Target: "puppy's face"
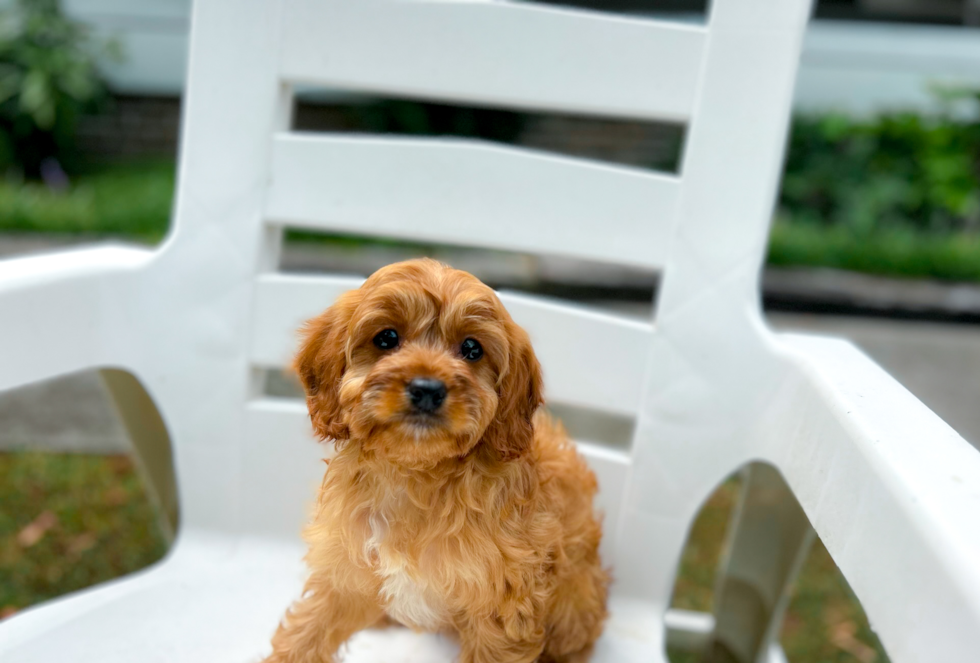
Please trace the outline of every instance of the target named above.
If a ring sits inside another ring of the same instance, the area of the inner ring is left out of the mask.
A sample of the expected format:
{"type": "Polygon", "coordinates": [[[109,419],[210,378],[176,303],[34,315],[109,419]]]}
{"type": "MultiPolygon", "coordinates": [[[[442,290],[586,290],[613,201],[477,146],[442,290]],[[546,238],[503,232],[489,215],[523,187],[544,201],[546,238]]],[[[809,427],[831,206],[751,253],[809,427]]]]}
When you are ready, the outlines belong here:
{"type": "Polygon", "coordinates": [[[519,456],[531,444],[531,417],[541,401],[541,373],[525,332],[513,322],[492,290],[470,275],[427,259],[394,264],[375,273],[359,289],[345,294],[325,313],[307,323],[296,366],[307,393],[308,405],[315,431],[322,438],[334,438],[341,447],[352,442],[386,460],[405,467],[424,468],[447,458],[464,456],[481,443],[503,459],[519,456]]]}

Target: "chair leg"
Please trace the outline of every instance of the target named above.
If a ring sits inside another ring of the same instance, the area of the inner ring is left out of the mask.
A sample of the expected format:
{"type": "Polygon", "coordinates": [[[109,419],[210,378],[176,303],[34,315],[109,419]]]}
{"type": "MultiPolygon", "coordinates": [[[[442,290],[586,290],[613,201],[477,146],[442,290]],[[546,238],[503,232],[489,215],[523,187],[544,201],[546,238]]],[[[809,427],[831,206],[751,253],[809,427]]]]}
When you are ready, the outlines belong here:
{"type": "Polygon", "coordinates": [[[744,469],[742,495],[733,516],[715,591],[715,630],[702,658],[703,663],[765,663],[770,645],[778,635],[792,584],[808,553],[815,536],[807,518],[777,470],[769,465],[755,463],[744,469]]]}
{"type": "Polygon", "coordinates": [[[178,525],[178,498],[171,443],[164,423],[154,403],[140,382],[130,373],[116,369],[101,369],[100,373],[134,448],[137,467],[143,478],[149,497],[157,505],[160,515],[161,528],[168,541],[172,541],[178,525]]]}

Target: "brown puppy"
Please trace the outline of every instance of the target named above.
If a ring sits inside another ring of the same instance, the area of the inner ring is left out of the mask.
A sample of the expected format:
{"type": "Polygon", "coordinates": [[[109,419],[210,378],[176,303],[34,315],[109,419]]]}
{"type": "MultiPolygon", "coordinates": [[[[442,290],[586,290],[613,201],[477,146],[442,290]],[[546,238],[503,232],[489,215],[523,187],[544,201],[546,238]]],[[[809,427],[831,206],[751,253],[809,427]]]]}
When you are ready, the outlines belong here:
{"type": "Polygon", "coordinates": [[[493,291],[473,276],[430,260],[414,260],[385,267],[306,325],[296,366],[305,387],[314,430],[322,439],[334,439],[337,451],[321,484],[314,520],[307,530],[309,577],[302,598],[290,608],[274,637],[270,663],[332,662],[338,649],[352,634],[388,617],[418,631],[450,631],[459,634],[462,663],[585,661],[605,619],[608,578],[597,555],[602,531],[591,506],[597,483],[560,426],[537,410],[542,401],[541,371],[525,332],[515,324],[493,291]]]}

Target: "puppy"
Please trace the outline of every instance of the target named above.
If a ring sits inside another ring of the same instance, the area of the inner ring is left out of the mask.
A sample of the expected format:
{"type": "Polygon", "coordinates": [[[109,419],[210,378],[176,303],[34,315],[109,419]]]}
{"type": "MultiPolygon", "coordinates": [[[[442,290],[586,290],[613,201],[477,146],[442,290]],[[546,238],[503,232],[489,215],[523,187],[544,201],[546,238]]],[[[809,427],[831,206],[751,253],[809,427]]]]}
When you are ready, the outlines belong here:
{"type": "Polygon", "coordinates": [[[460,641],[462,663],[585,662],[605,620],[608,578],[599,561],[600,526],[592,507],[597,482],[559,425],[537,410],[543,401],[540,368],[526,333],[513,321],[493,291],[471,275],[430,260],[414,260],[381,269],[306,325],[296,362],[316,435],[334,441],[336,449],[320,488],[315,515],[305,534],[310,575],[301,598],[289,609],[275,635],[269,663],[332,662],[339,647],[356,631],[391,620],[419,631],[456,633],[460,641]]]}

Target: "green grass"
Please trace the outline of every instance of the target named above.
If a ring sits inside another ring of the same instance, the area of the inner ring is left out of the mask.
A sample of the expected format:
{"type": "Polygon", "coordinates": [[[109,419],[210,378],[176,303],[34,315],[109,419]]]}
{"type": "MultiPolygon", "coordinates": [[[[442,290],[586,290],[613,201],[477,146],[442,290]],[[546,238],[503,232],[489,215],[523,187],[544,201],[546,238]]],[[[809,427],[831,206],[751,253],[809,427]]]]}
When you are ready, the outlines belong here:
{"type": "Polygon", "coordinates": [[[160,242],[168,229],[174,188],[175,167],[173,162],[163,161],[105,166],[75,177],[70,188],[63,192],[50,191],[45,185],[35,182],[0,181],[0,232],[85,234],[96,236],[112,236],[148,243],[160,242]]]}
{"type": "Polygon", "coordinates": [[[826,663],[887,663],[888,658],[880,642],[871,629],[863,609],[822,543],[817,540],[798,578],[791,602],[786,614],[780,639],[789,660],[793,663],[807,661],[826,663]]]}
{"type": "Polygon", "coordinates": [[[0,454],[0,617],[7,616],[32,604],[136,571],[161,559],[167,548],[154,511],[130,459],[124,456],[94,456],[21,451],[0,454]]]}

